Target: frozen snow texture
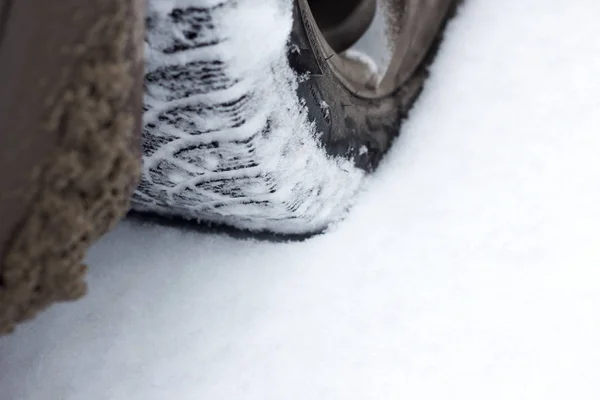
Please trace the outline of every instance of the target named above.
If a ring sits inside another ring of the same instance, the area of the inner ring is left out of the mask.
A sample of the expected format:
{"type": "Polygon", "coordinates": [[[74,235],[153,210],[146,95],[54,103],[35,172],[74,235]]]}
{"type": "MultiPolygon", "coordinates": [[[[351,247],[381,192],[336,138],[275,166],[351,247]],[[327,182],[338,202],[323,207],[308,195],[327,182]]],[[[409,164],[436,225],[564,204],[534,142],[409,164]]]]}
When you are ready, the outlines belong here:
{"type": "Polygon", "coordinates": [[[393,47],[390,41],[387,26],[388,19],[386,15],[387,11],[385,4],[389,1],[396,1],[394,0],[377,0],[379,5],[375,15],[374,20],[366,33],[353,47],[353,49],[369,56],[375,63],[380,71],[385,71],[391,59],[393,47]]]}
{"type": "Polygon", "coordinates": [[[371,75],[379,75],[379,68],[375,61],[367,54],[354,49],[350,49],[344,52],[344,56],[348,59],[353,60],[362,64],[366,67],[366,71],[371,75]]]}
{"type": "Polygon", "coordinates": [[[148,4],[148,31],[146,41],[146,86],[144,124],[144,169],[142,181],[134,196],[134,209],[226,224],[253,230],[267,230],[282,233],[298,233],[318,231],[343,217],[363,180],[364,174],[346,159],[328,157],[317,138],[319,134],[309,121],[306,108],[296,97],[297,79],[287,60],[287,42],[292,25],[291,0],[181,1],[151,0],[148,4]]]}
{"type": "Polygon", "coordinates": [[[283,400],[565,400],[596,400],[600,398],[600,184],[600,79],[600,3],[596,0],[469,0],[449,31],[424,92],[393,149],[347,219],[329,233],[301,243],[272,243],[238,240],[226,236],[126,222],[90,253],[90,295],[81,302],[55,307],[0,342],[0,399],[5,400],[283,400]]]}

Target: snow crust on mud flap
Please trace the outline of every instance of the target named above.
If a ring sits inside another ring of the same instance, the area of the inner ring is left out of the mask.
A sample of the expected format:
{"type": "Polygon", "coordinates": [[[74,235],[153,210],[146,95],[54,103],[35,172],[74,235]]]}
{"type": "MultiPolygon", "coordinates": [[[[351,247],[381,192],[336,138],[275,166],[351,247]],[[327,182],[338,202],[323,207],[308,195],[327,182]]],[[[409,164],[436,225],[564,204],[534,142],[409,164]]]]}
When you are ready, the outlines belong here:
{"type": "Polygon", "coordinates": [[[291,234],[319,231],[344,215],[364,177],[364,172],[356,168],[351,161],[327,155],[318,139],[319,133],[308,117],[307,107],[297,97],[298,78],[288,63],[288,41],[292,25],[292,0],[150,0],[148,4],[146,47],[146,66],[143,129],[144,166],[142,180],[134,195],[134,209],[230,225],[238,228],[291,234]]]}

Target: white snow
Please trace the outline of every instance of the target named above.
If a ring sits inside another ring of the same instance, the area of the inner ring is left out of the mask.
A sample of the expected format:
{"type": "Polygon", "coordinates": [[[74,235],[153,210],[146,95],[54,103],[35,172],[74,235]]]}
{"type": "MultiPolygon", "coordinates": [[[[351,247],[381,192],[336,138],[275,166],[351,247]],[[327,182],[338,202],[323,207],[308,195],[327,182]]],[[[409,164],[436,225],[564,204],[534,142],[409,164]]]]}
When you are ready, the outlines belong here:
{"type": "Polygon", "coordinates": [[[345,216],[364,181],[365,174],[345,158],[328,156],[317,137],[322,134],[310,120],[306,106],[297,97],[297,87],[307,76],[298,77],[289,65],[286,48],[292,25],[292,0],[235,0],[201,12],[202,8],[214,5],[212,0],[151,0],[148,4],[148,32],[146,36],[146,72],[154,77],[145,81],[144,135],[146,141],[153,144],[144,150],[142,180],[133,198],[133,209],[229,225],[244,229],[292,234],[320,231],[345,216]],[[192,71],[199,65],[211,65],[227,88],[215,90],[210,84],[215,79],[194,80],[181,71],[181,65],[192,71]],[[166,71],[178,71],[167,79],[166,71]],[[167,51],[183,44],[178,52],[167,51]],[[195,36],[185,37],[193,29],[195,36]],[[173,18],[173,13],[180,13],[180,18],[173,18]],[[197,94],[189,94],[190,89],[197,90],[197,94]],[[174,171],[177,179],[171,180],[174,171]]]}
{"type": "Polygon", "coordinates": [[[451,25],[429,81],[398,142],[346,220],[327,233],[304,242],[278,243],[236,239],[223,235],[126,221],[94,248],[89,257],[91,293],[81,302],[54,307],[0,342],[0,390],[2,400],[59,399],[163,400],[374,399],[445,400],[600,399],[600,151],[600,25],[598,0],[469,0],[458,18],[451,25]]]}
{"type": "Polygon", "coordinates": [[[325,100],[322,100],[319,105],[321,109],[325,111],[328,118],[330,111],[330,110],[329,106],[325,100]]]}
{"type": "Polygon", "coordinates": [[[378,0],[378,6],[373,21],[367,31],[353,47],[353,50],[366,55],[375,62],[378,70],[385,71],[391,58],[394,46],[390,43],[389,36],[388,21],[391,19],[385,14],[388,14],[387,8],[389,7],[388,2],[393,0],[378,0]]]}
{"type": "Polygon", "coordinates": [[[362,63],[366,68],[371,75],[375,75],[379,74],[379,68],[377,64],[371,57],[364,53],[354,49],[349,49],[343,53],[346,58],[352,60],[362,63]]]}

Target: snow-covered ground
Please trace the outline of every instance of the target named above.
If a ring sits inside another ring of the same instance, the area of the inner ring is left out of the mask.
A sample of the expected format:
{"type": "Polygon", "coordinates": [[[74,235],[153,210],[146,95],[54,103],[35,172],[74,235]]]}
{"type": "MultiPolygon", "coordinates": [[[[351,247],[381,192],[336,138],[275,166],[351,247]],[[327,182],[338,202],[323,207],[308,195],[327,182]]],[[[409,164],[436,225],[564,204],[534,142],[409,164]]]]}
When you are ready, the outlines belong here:
{"type": "Polygon", "coordinates": [[[130,221],[124,223],[93,249],[89,258],[91,294],[81,302],[54,307],[0,342],[0,396],[1,400],[58,399],[162,400],[373,399],[511,399],[600,399],[600,62],[600,3],[596,0],[470,0],[451,26],[428,85],[395,147],[346,220],[324,235],[298,243],[261,242],[130,221]]]}

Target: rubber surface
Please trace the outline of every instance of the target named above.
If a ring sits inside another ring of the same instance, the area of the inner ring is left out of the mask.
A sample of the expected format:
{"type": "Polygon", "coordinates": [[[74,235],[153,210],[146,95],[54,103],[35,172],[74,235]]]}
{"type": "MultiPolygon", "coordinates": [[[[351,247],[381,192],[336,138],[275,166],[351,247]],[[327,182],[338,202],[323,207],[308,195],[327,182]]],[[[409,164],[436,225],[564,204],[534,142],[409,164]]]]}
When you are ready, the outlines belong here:
{"type": "Polygon", "coordinates": [[[149,2],[148,28],[146,39],[146,84],[143,143],[144,167],[141,184],[134,195],[134,208],[139,211],[229,225],[237,228],[286,234],[299,234],[318,231],[342,217],[360,185],[364,174],[345,159],[336,159],[327,155],[318,139],[319,134],[307,117],[307,108],[296,95],[299,78],[290,67],[287,57],[293,18],[293,1],[269,0],[194,1],[194,7],[178,6],[163,0],[153,0],[149,2]]]}
{"type": "Polygon", "coordinates": [[[144,167],[141,183],[134,195],[133,206],[138,211],[232,226],[236,228],[285,234],[305,234],[319,232],[343,218],[367,174],[375,169],[399,131],[400,124],[420,91],[436,46],[427,46],[429,56],[403,86],[382,98],[365,98],[348,90],[327,63],[332,55],[325,54],[317,39],[316,27],[301,9],[297,0],[196,0],[192,5],[161,0],[150,0],[148,17],[143,147],[144,167]]]}
{"type": "Polygon", "coordinates": [[[320,137],[327,152],[332,156],[350,159],[358,167],[370,173],[374,170],[390,147],[393,140],[400,132],[400,125],[417,98],[428,75],[427,68],[433,60],[445,29],[445,25],[452,17],[461,1],[453,1],[442,25],[437,31],[436,40],[426,49],[426,55],[420,65],[408,80],[391,94],[377,98],[365,98],[358,92],[353,92],[338,80],[330,65],[329,60],[339,55],[333,54],[326,54],[319,38],[318,28],[306,10],[296,0],[294,8],[294,27],[291,38],[290,64],[297,74],[307,78],[299,82],[298,96],[304,100],[307,106],[310,119],[322,133],[320,137]],[[320,105],[327,104],[326,110],[320,105]]]}

